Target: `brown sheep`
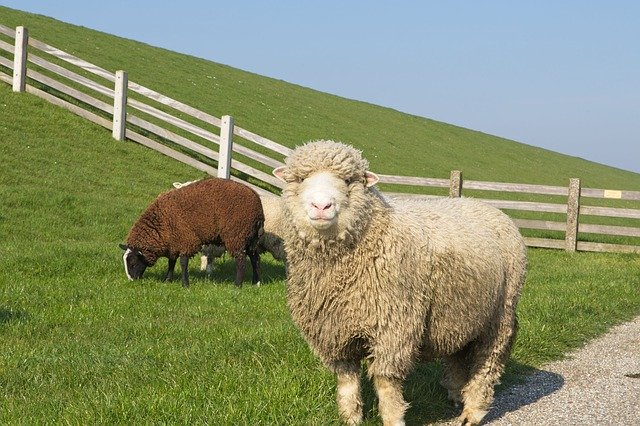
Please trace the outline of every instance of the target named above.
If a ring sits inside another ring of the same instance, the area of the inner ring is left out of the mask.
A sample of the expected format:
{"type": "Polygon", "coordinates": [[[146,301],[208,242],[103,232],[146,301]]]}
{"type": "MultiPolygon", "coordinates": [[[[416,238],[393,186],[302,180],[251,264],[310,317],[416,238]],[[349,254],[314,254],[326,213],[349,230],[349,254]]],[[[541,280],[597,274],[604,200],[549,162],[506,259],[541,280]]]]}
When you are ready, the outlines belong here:
{"type": "Polygon", "coordinates": [[[223,244],[236,260],[236,271],[235,284],[241,287],[244,277],[246,255],[250,258],[253,270],[252,282],[256,285],[259,281],[259,256],[257,252],[257,243],[263,231],[264,215],[258,194],[246,185],[229,180],[211,177],[194,183],[185,187],[162,193],[143,213],[130,230],[126,243],[119,246],[125,250],[123,258],[127,275],[131,280],[141,278],[146,268],[154,265],[159,257],[167,257],[169,261],[165,280],[172,280],[176,259],[180,258],[183,286],[188,286],[188,261],[191,256],[200,250],[203,244],[223,244]]]}

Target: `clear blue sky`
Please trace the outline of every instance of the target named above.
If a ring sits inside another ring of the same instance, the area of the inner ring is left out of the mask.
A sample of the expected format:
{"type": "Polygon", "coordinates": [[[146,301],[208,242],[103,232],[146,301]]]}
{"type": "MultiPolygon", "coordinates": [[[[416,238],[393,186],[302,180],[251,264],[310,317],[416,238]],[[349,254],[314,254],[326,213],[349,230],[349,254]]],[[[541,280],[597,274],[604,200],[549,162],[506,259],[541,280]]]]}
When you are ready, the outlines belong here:
{"type": "Polygon", "coordinates": [[[39,14],[184,53],[349,98],[361,100],[640,173],[640,1],[545,0],[537,1],[420,1],[332,0],[312,1],[184,0],[180,1],[120,0],[97,1],[83,0],[0,0],[2,5],[39,14]]]}

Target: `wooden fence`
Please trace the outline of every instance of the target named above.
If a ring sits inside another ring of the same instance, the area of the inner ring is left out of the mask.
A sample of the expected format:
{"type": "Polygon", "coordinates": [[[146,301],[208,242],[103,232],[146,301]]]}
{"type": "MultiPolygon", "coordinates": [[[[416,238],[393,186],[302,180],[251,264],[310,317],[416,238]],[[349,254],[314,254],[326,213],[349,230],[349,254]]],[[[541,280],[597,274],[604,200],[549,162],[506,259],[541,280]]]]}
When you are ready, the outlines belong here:
{"type": "MultiPolygon", "coordinates": [[[[18,27],[15,31],[0,24],[0,36],[14,40],[13,45],[0,38],[0,80],[10,84],[16,92],[29,92],[110,130],[115,140],[132,140],[209,174],[244,181],[261,193],[278,192],[283,183],[271,175],[270,170],[282,164],[291,149],[266,138],[234,125],[233,118],[229,116],[218,118],[128,80],[127,72],[122,71],[110,72],[56,48],[29,37],[26,27],[18,27]],[[49,60],[35,54],[46,54],[49,60]],[[4,70],[13,70],[11,76],[4,70]]],[[[567,187],[462,180],[462,172],[452,171],[449,179],[380,175],[382,186],[403,186],[403,192],[387,194],[397,197],[414,196],[430,197],[410,193],[412,187],[448,189],[449,196],[460,196],[466,191],[472,191],[473,196],[508,212],[534,212],[535,218],[522,218],[510,213],[521,230],[550,231],[563,234],[557,238],[525,236],[528,246],[580,251],[640,252],[640,208],[582,205],[583,199],[627,200],[640,206],[640,191],[581,188],[580,179],[570,179],[567,187]],[[555,198],[556,202],[545,202],[487,198],[483,192],[496,192],[502,194],[523,194],[555,198]],[[581,218],[594,217],[620,218],[632,226],[607,225],[585,223],[581,218]],[[624,237],[623,243],[584,241],[580,237],[585,234],[624,237]],[[540,220],[540,216],[550,213],[562,215],[565,220],[540,220]]]]}

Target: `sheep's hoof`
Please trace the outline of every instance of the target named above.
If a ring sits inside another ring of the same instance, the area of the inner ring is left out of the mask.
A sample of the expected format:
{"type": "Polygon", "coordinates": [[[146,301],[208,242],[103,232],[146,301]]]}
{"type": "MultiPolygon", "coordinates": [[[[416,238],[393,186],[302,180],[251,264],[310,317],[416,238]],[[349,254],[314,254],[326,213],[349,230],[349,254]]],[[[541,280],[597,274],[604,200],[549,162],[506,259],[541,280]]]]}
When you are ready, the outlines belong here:
{"type": "Polygon", "coordinates": [[[460,426],[474,426],[479,425],[482,420],[488,411],[475,409],[475,410],[465,408],[462,413],[458,419],[460,426]]]}

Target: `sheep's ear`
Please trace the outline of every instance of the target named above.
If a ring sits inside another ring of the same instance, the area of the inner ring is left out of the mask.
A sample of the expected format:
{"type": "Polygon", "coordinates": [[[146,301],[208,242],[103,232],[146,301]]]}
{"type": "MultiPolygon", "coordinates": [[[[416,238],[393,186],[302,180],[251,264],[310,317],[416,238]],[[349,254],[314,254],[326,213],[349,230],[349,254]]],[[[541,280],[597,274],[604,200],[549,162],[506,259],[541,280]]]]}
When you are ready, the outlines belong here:
{"type": "Polygon", "coordinates": [[[129,247],[127,245],[120,243],[119,246],[121,249],[126,251],[129,247]]]}
{"type": "Polygon", "coordinates": [[[370,187],[374,185],[379,181],[379,177],[374,173],[369,171],[365,171],[364,179],[366,187],[370,187]]]}
{"type": "Polygon", "coordinates": [[[286,166],[280,166],[276,168],[272,171],[272,172],[274,176],[286,183],[286,181],[284,177],[284,173],[286,169],[286,166]]]}

